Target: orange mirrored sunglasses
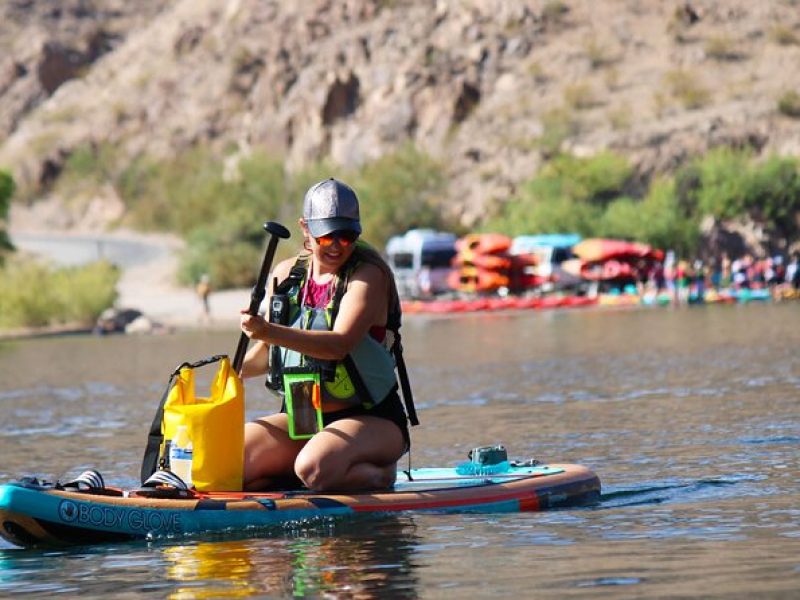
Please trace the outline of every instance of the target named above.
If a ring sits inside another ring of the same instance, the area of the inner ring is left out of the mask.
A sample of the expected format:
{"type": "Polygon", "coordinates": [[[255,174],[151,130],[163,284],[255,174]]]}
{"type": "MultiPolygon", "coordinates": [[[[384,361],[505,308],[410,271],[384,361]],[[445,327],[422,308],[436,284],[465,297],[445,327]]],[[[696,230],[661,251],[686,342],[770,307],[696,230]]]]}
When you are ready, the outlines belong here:
{"type": "Polygon", "coordinates": [[[342,231],[335,231],[323,236],[315,238],[318,245],[322,247],[328,247],[332,245],[336,239],[342,247],[348,247],[354,243],[358,239],[359,235],[357,232],[349,230],[344,230],[342,231]]]}

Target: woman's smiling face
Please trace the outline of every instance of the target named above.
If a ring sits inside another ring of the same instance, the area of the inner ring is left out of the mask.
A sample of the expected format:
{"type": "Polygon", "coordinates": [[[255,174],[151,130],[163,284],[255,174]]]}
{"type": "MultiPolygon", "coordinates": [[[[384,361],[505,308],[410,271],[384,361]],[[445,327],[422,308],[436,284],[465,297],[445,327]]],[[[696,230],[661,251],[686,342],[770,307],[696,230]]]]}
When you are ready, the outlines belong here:
{"type": "Polygon", "coordinates": [[[347,260],[353,252],[358,235],[350,232],[333,232],[329,235],[323,236],[318,239],[311,235],[305,222],[301,219],[301,226],[304,232],[305,237],[309,240],[309,244],[314,257],[324,272],[336,272],[347,260]]]}

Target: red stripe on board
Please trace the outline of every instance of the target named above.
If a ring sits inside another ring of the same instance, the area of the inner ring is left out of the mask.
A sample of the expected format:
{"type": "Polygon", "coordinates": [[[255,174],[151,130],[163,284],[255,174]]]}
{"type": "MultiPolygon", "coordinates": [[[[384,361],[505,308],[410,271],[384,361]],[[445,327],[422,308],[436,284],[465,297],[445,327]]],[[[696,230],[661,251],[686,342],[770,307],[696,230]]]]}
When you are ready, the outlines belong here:
{"type": "Polygon", "coordinates": [[[534,496],[527,498],[521,498],[519,502],[519,509],[521,512],[525,512],[529,511],[534,512],[540,510],[540,504],[538,496],[534,496]]]}
{"type": "Polygon", "coordinates": [[[529,505],[532,501],[538,508],[539,502],[535,492],[531,491],[522,496],[518,493],[509,493],[492,496],[481,496],[470,498],[460,498],[448,500],[411,501],[404,503],[383,502],[376,504],[354,504],[349,506],[356,512],[371,512],[392,510],[394,511],[453,507],[486,504],[511,500],[516,500],[529,505]]]}

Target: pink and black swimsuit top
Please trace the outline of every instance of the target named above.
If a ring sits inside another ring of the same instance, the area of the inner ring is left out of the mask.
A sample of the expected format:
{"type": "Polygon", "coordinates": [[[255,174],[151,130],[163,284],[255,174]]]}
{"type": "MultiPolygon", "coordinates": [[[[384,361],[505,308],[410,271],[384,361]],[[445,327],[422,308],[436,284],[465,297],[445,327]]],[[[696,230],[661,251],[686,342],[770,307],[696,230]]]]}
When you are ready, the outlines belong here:
{"type": "MultiPolygon", "coordinates": [[[[335,277],[326,283],[317,283],[312,277],[308,277],[305,283],[304,298],[303,303],[305,307],[312,309],[324,309],[328,307],[335,289],[335,277]]],[[[382,343],[386,336],[386,326],[372,326],[369,331],[370,336],[377,341],[382,343]]]]}

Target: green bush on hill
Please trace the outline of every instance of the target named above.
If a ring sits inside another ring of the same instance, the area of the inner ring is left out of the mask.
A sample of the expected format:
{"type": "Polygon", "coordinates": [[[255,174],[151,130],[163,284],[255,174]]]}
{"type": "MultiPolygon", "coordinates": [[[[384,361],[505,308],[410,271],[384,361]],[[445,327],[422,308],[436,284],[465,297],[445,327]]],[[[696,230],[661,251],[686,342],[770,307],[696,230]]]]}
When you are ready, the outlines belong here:
{"type": "Polygon", "coordinates": [[[647,243],[657,248],[668,248],[676,250],[682,255],[690,254],[696,246],[699,231],[695,220],[680,213],[674,189],[674,182],[668,179],[657,179],[651,185],[644,199],[619,198],[610,203],[596,225],[593,236],[633,240],[647,243]]]}
{"type": "Polygon", "coordinates": [[[488,220],[481,229],[502,232],[512,236],[533,233],[574,232],[587,237],[609,237],[642,241],[660,248],[672,248],[684,254],[695,253],[699,237],[699,222],[709,215],[721,220],[749,216],[789,238],[798,236],[797,216],[800,211],[800,170],[797,159],[774,157],[758,162],[749,152],[728,148],[718,148],[694,160],[671,176],[655,179],[642,199],[627,197],[624,192],[632,171],[624,158],[606,151],[588,159],[561,155],[544,166],[536,176],[521,186],[520,194],[503,205],[498,213],[488,220]]]}
{"type": "Polygon", "coordinates": [[[746,207],[748,211],[765,220],[780,233],[785,236],[797,235],[799,226],[798,217],[800,210],[800,165],[795,158],[772,156],[765,161],[757,165],[750,171],[746,189],[746,207]]]}
{"type": "Polygon", "coordinates": [[[587,237],[597,235],[597,225],[609,201],[622,195],[623,190],[633,171],[625,159],[610,152],[603,152],[593,157],[580,158],[569,155],[560,155],[545,165],[535,177],[522,185],[519,196],[507,202],[500,212],[486,223],[483,229],[503,232],[512,236],[526,234],[562,232],[575,232],[587,237]]]}
{"type": "Polygon", "coordinates": [[[116,148],[109,143],[97,144],[85,144],[75,148],[65,161],[62,173],[57,182],[56,186],[59,192],[66,197],[74,197],[84,192],[93,192],[97,187],[114,180],[118,172],[119,157],[116,148]]]}
{"type": "Polygon", "coordinates": [[[365,239],[382,248],[389,236],[413,226],[444,227],[440,206],[435,203],[445,184],[440,166],[410,145],[353,171],[345,172],[324,162],[313,164],[293,175],[287,174],[281,159],[257,152],[242,160],[226,175],[224,162],[207,149],[198,148],[171,161],[157,161],[144,157],[135,160],[117,176],[115,182],[131,212],[130,219],[135,227],[177,232],[188,242],[179,271],[180,282],[191,285],[207,272],[216,288],[252,285],[266,241],[262,224],[270,219],[286,224],[293,236],[292,242],[280,245],[278,258],[297,250],[301,240],[298,220],[301,215],[303,195],[310,184],[330,176],[336,176],[350,183],[360,196],[365,239]]]}
{"type": "MultiPolygon", "coordinates": [[[[130,209],[129,222],[136,227],[176,232],[188,242],[179,272],[182,283],[192,284],[207,272],[216,288],[251,285],[263,252],[266,237],[261,226],[267,219],[285,223],[293,234],[292,242],[280,244],[278,260],[297,251],[301,240],[297,219],[301,215],[303,194],[310,184],[333,175],[350,183],[360,195],[365,239],[381,249],[390,236],[418,226],[459,231],[459,226],[446,221],[440,199],[446,188],[443,166],[409,144],[394,152],[351,171],[323,162],[312,164],[300,172],[288,174],[282,158],[257,151],[232,167],[206,147],[197,148],[168,161],[142,156],[124,166],[116,166],[113,149],[103,146],[77,149],[68,161],[62,179],[75,190],[78,182],[112,182],[130,209]]],[[[706,214],[722,220],[749,215],[791,238],[798,235],[797,214],[800,209],[800,173],[797,159],[773,157],[758,162],[748,151],[720,147],[693,160],[672,175],[654,180],[642,197],[630,197],[632,167],[625,158],[607,150],[588,158],[558,153],[477,229],[512,235],[574,231],[586,237],[610,237],[637,240],[689,254],[696,250],[700,222],[706,214]]],[[[0,211],[4,208],[2,190],[14,185],[0,177],[0,211]]]]}
{"type": "Polygon", "coordinates": [[[683,205],[696,215],[710,215],[720,219],[732,218],[743,213],[746,207],[745,191],[748,185],[750,156],[746,153],[725,147],[721,147],[713,150],[692,162],[685,168],[689,171],[681,175],[685,178],[689,178],[695,181],[694,189],[687,190],[688,197],[683,205]]]}
{"type": "Polygon", "coordinates": [[[0,169],[0,266],[3,264],[6,253],[14,249],[7,232],[6,223],[10,207],[10,202],[15,190],[15,183],[11,174],[4,170],[0,169]]]}
{"type": "Polygon", "coordinates": [[[565,198],[602,205],[622,194],[624,188],[632,173],[632,168],[625,158],[608,151],[603,151],[592,157],[584,158],[563,154],[544,165],[539,174],[525,186],[526,192],[534,199],[554,199],[565,198]]]}
{"type": "Polygon", "coordinates": [[[448,227],[443,216],[438,200],[444,189],[443,169],[429,157],[419,152],[410,144],[398,151],[366,164],[359,170],[342,178],[350,183],[358,194],[365,240],[382,249],[390,237],[414,227],[428,227],[436,229],[448,227]]]}
{"type": "Polygon", "coordinates": [[[601,209],[586,202],[568,198],[544,198],[538,200],[528,197],[509,200],[500,215],[490,220],[480,228],[485,231],[501,232],[513,237],[519,235],[561,232],[570,232],[588,236],[592,235],[594,228],[593,224],[601,216],[601,209]]]}
{"type": "Polygon", "coordinates": [[[61,324],[93,325],[102,311],[113,304],[117,297],[116,286],[119,279],[119,270],[105,260],[80,267],[55,268],[27,259],[15,258],[8,261],[0,273],[0,328],[38,327],[61,324]]]}
{"type": "Polygon", "coordinates": [[[156,162],[145,157],[137,159],[122,173],[119,182],[120,192],[131,210],[131,221],[136,227],[176,232],[187,240],[187,248],[178,271],[181,283],[192,284],[204,273],[209,274],[215,287],[221,288],[251,284],[259,263],[258,256],[264,241],[263,223],[268,220],[283,220],[290,212],[286,194],[287,184],[282,161],[262,153],[243,158],[226,178],[224,163],[206,149],[198,148],[171,161],[156,162]]]}
{"type": "Polygon", "coordinates": [[[796,158],[770,156],[763,160],[757,160],[747,151],[724,148],[718,148],[697,159],[675,175],[679,185],[678,201],[683,210],[699,219],[703,216],[710,215],[718,219],[729,219],[747,215],[788,236],[798,235],[796,217],[800,207],[800,164],[796,158]]]}

